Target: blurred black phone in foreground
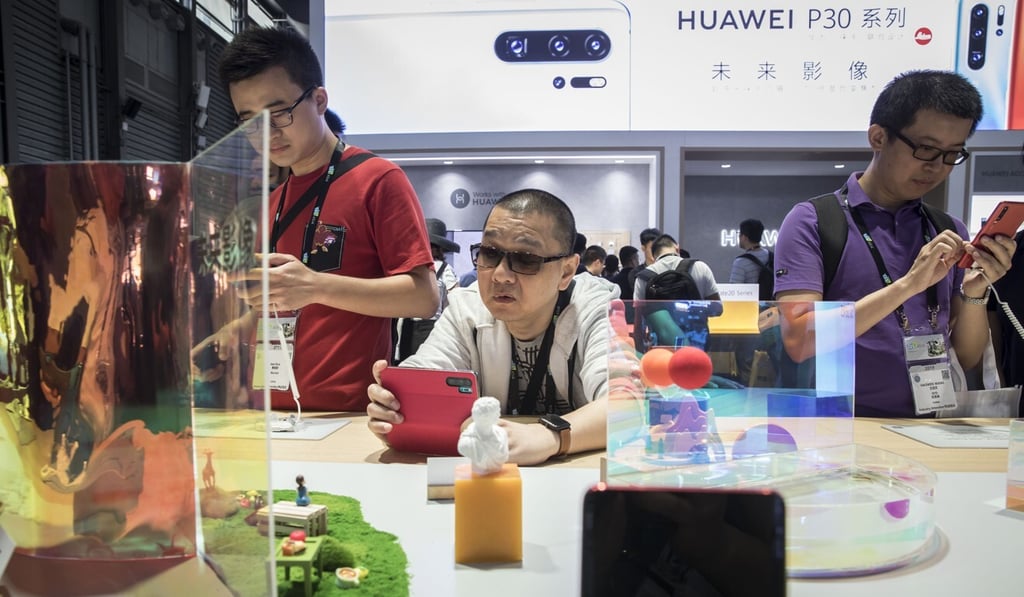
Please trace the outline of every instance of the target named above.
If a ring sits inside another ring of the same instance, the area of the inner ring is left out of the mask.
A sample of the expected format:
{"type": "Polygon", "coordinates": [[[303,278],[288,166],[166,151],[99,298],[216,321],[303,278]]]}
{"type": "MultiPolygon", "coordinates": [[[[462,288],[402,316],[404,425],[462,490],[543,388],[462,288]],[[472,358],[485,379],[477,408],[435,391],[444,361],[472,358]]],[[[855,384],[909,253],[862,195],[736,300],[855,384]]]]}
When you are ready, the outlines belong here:
{"type": "Polygon", "coordinates": [[[782,497],[770,491],[613,487],[598,483],[584,497],[581,586],[581,595],[588,597],[638,596],[653,597],[683,595],[690,597],[726,597],[756,595],[763,597],[783,597],[786,593],[785,550],[785,513],[782,497]]]}

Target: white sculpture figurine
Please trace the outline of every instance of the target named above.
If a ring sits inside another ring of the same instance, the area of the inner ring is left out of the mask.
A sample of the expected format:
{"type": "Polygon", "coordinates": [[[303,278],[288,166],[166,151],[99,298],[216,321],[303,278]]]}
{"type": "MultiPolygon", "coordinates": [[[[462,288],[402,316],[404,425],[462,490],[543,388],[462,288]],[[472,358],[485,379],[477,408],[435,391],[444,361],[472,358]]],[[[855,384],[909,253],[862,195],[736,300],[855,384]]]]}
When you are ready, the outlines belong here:
{"type": "Polygon", "coordinates": [[[494,397],[481,397],[474,402],[472,409],[472,421],[460,435],[457,448],[459,453],[471,461],[472,473],[479,475],[486,475],[500,471],[509,456],[507,431],[497,424],[500,417],[500,402],[494,397]]]}

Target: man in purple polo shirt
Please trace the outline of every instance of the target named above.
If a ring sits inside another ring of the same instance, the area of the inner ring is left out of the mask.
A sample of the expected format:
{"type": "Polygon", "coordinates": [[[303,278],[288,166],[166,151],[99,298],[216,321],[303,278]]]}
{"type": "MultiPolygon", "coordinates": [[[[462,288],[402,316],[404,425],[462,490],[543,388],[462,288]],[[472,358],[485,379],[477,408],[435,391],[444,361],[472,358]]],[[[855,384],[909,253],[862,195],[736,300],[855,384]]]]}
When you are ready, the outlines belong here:
{"type": "MultiPolygon", "coordinates": [[[[831,286],[824,288],[824,269],[815,208],[810,202],[797,203],[782,223],[776,249],[776,298],[780,301],[855,301],[857,334],[855,397],[856,416],[907,417],[932,413],[954,398],[945,346],[953,346],[964,369],[977,365],[990,335],[985,309],[989,283],[1001,278],[1009,268],[1016,243],[1006,237],[984,238],[982,251],[968,245],[965,224],[954,218],[956,231],[937,232],[922,212],[921,197],[941,184],[955,166],[969,157],[965,147],[982,115],[981,95],[966,79],[952,72],[912,71],[892,80],[878,97],[872,110],[868,138],[874,156],[864,172],[854,173],[835,195],[845,217],[849,234],[831,286]],[[965,251],[974,257],[978,269],[963,270],[954,266],[965,251]]],[[[796,363],[810,358],[814,342],[803,341],[809,334],[810,315],[793,306],[784,334],[787,353],[796,363]]]]}

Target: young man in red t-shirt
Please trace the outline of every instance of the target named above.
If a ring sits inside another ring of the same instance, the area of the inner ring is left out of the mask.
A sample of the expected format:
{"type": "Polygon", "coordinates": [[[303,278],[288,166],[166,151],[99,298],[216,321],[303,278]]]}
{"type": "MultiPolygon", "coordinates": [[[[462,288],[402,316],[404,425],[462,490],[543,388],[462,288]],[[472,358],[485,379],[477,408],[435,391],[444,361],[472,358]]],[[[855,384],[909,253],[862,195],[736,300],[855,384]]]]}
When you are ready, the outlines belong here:
{"type": "MultiPolygon", "coordinates": [[[[269,161],[290,171],[290,177],[269,196],[271,220],[265,229],[270,238],[268,307],[279,314],[295,312],[282,320],[295,346],[291,362],[304,410],[364,411],[368,401],[365,388],[373,381],[371,364],[389,355],[391,317],[431,317],[439,301],[422,209],[408,179],[396,165],[379,157],[366,158],[367,150],[345,144],[331,131],[324,117],[329,102],[320,65],[306,38],[286,29],[250,29],[236,36],[223,52],[219,70],[241,124],[258,116],[265,109],[270,111],[269,161]]],[[[272,407],[294,409],[290,389],[272,391],[272,407]]],[[[255,308],[262,299],[258,286],[239,289],[239,295],[255,308]]],[[[219,335],[242,329],[251,334],[253,314],[226,326],[219,335]]],[[[260,280],[260,270],[250,272],[251,280],[260,280]]],[[[261,132],[254,121],[248,132],[261,132]]]]}

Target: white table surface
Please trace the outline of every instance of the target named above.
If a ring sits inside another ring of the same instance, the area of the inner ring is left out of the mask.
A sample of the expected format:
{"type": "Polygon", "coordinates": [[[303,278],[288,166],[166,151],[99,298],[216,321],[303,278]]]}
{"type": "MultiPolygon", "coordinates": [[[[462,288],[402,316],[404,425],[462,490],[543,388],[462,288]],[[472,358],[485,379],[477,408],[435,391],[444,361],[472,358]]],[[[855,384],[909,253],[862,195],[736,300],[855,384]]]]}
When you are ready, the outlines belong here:
{"type": "MultiPolygon", "coordinates": [[[[301,472],[312,489],[347,495],[361,500],[364,517],[377,528],[397,535],[409,558],[413,596],[579,595],[579,584],[582,494],[598,480],[598,471],[591,469],[553,468],[524,468],[524,559],[521,565],[467,566],[454,564],[454,503],[426,500],[426,467],[421,465],[339,464],[277,461],[271,469],[275,479],[289,479],[301,472]]],[[[1024,595],[1024,584],[1018,567],[1024,565],[1024,515],[1004,511],[1005,475],[997,473],[940,473],[935,498],[938,525],[947,539],[943,551],[926,563],[880,575],[838,580],[790,580],[787,591],[793,596],[945,596],[962,595],[991,597],[1024,595]]]]}
{"type": "MultiPolygon", "coordinates": [[[[378,529],[397,535],[409,559],[412,596],[518,596],[537,597],[579,595],[579,583],[582,497],[587,488],[599,480],[596,468],[522,468],[524,491],[524,560],[520,565],[468,566],[454,564],[454,502],[431,502],[426,499],[426,467],[422,465],[388,464],[343,464],[278,461],[271,466],[275,487],[287,486],[297,473],[304,475],[311,490],[352,496],[361,501],[364,518],[378,529]]],[[[790,580],[787,593],[794,597],[898,597],[917,596],[1022,597],[1024,589],[1020,568],[1024,565],[1024,515],[1004,511],[1005,473],[939,473],[935,497],[938,524],[946,539],[943,551],[926,563],[879,575],[835,580],[790,580]]],[[[195,569],[182,566],[155,580],[144,590],[132,592],[139,595],[165,595],[167,587],[192,584],[195,569]]],[[[204,588],[192,594],[230,595],[207,573],[204,588]]],[[[11,595],[20,596],[28,594],[14,589],[11,595]]]]}

